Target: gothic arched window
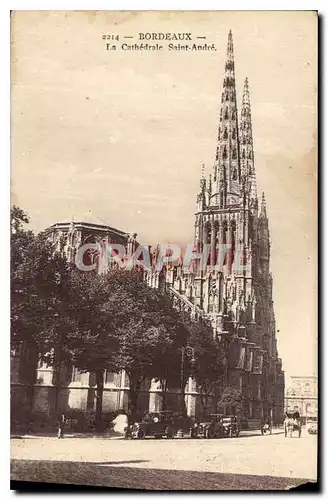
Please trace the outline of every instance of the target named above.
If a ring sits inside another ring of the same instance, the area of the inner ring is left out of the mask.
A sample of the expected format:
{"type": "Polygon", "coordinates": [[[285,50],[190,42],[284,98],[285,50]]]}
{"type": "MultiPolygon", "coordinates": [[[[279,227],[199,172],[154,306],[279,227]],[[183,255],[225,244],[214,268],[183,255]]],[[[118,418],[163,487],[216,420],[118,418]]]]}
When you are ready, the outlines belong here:
{"type": "Polygon", "coordinates": [[[245,159],[245,150],[243,150],[242,154],[242,158],[245,159]]]}
{"type": "Polygon", "coordinates": [[[235,118],[235,111],[233,111],[232,114],[232,120],[236,119],[235,118]]]}
{"type": "Polygon", "coordinates": [[[251,150],[248,155],[248,158],[251,159],[252,159],[252,155],[251,150]]]}
{"type": "Polygon", "coordinates": [[[236,167],[233,171],[232,181],[233,179],[234,181],[237,180],[237,171],[236,167]]]}
{"type": "Polygon", "coordinates": [[[236,153],[236,149],[234,148],[233,147],[232,154],[232,159],[236,159],[237,155],[236,153]]]}
{"type": "Polygon", "coordinates": [[[227,157],[227,153],[226,146],[224,146],[222,155],[223,159],[226,159],[227,157]]]}
{"type": "Polygon", "coordinates": [[[223,135],[224,139],[225,139],[229,138],[228,137],[227,127],[226,129],[225,127],[224,132],[224,137],[223,135]]]}
{"type": "Polygon", "coordinates": [[[235,139],[236,137],[236,132],[235,127],[232,132],[232,139],[235,139]]]}
{"type": "Polygon", "coordinates": [[[225,112],[224,119],[228,119],[228,108],[226,108],[225,112]]]}

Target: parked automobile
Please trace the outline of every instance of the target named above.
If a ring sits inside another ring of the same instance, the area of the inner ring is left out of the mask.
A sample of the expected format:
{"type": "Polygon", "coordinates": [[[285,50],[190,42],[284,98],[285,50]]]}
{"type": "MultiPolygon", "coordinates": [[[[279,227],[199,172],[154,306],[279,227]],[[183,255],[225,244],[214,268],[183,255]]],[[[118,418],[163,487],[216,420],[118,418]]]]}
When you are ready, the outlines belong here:
{"type": "Polygon", "coordinates": [[[133,439],[143,439],[148,436],[153,436],[156,438],[161,438],[165,437],[169,439],[174,437],[179,430],[190,435],[192,424],[192,420],[187,416],[168,411],[163,412],[149,413],[144,416],[141,420],[134,423],[130,426],[128,435],[133,439]]]}
{"type": "Polygon", "coordinates": [[[309,434],[314,434],[314,435],[318,433],[318,421],[314,420],[313,421],[309,421],[307,424],[307,429],[309,434]]]}
{"type": "Polygon", "coordinates": [[[191,437],[194,438],[206,438],[204,439],[220,438],[225,436],[225,430],[222,423],[223,414],[209,414],[204,416],[204,417],[201,421],[194,424],[191,431],[191,437]]]}
{"type": "Polygon", "coordinates": [[[222,420],[222,423],[225,430],[225,435],[229,437],[238,437],[240,432],[240,424],[236,416],[224,416],[222,420]]]}

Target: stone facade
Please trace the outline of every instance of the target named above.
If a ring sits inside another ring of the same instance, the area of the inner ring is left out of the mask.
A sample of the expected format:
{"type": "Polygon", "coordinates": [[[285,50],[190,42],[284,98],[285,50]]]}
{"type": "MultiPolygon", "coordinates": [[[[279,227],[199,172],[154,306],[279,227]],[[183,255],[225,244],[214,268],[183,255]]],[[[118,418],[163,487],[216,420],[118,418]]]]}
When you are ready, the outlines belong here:
{"type": "Polygon", "coordinates": [[[307,418],[311,418],[318,417],[318,396],[317,377],[313,376],[292,376],[290,379],[290,383],[286,386],[285,405],[285,410],[291,412],[297,410],[299,411],[301,415],[307,418]]]}

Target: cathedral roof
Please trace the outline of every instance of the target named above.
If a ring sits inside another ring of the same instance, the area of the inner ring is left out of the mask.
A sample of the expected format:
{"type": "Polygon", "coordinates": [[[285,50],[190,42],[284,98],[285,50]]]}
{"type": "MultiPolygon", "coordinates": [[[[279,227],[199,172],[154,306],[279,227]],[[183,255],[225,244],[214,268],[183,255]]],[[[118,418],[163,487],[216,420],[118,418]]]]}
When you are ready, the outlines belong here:
{"type": "Polygon", "coordinates": [[[112,232],[124,237],[128,237],[129,233],[113,227],[109,225],[103,220],[93,214],[91,210],[89,210],[77,218],[75,214],[70,221],[65,221],[57,222],[49,227],[46,231],[56,230],[54,229],[65,231],[63,232],[67,231],[74,225],[75,228],[80,229],[94,230],[100,232],[112,232]]]}

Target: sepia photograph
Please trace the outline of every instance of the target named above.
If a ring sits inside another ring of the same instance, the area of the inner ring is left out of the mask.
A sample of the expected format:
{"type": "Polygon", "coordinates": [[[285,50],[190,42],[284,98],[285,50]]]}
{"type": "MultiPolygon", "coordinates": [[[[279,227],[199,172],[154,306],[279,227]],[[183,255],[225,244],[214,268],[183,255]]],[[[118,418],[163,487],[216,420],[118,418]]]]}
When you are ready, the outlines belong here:
{"type": "Polygon", "coordinates": [[[318,11],[18,11],[11,11],[11,75],[10,406],[10,477],[13,490],[27,490],[33,486],[155,491],[274,491],[318,488],[318,276],[317,137],[318,115],[318,11]]]}

